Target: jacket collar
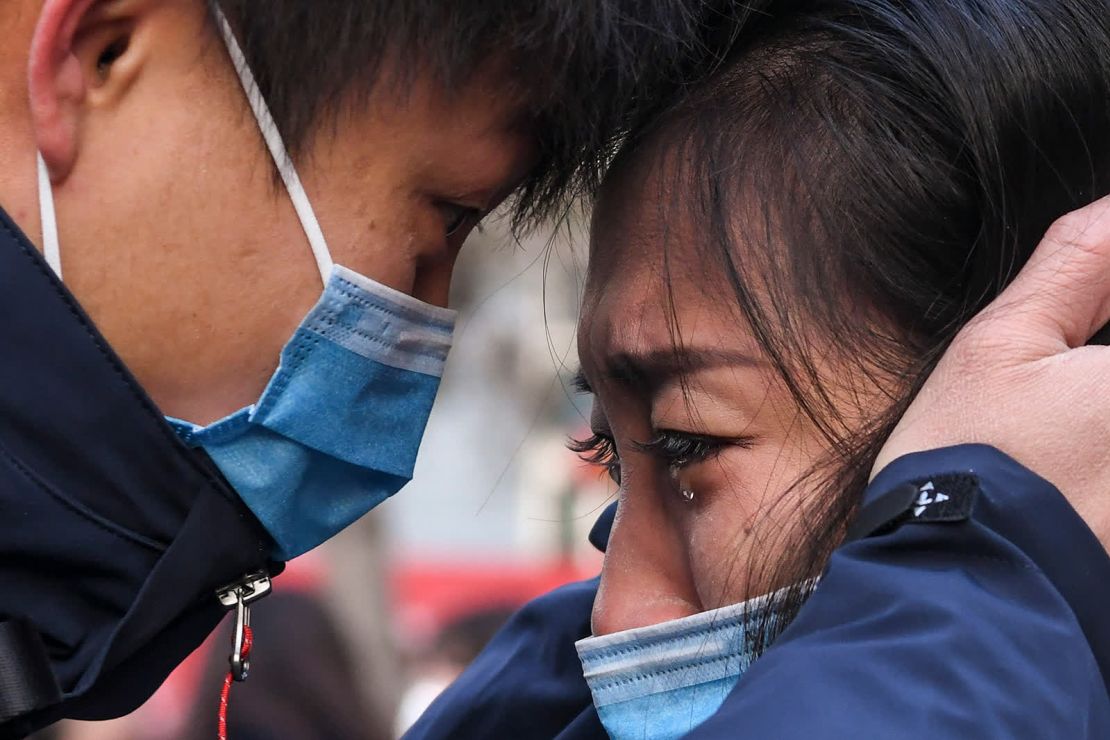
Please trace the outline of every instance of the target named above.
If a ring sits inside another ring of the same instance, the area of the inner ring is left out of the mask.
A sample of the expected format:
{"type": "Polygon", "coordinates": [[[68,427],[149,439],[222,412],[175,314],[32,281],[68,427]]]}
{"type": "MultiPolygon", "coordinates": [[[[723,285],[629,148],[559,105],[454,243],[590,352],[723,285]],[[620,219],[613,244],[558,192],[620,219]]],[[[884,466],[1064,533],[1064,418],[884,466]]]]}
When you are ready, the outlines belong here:
{"type": "Polygon", "coordinates": [[[64,716],[107,718],[129,711],[147,698],[175,665],[200,643],[224,613],[215,596],[216,588],[261,568],[278,568],[266,560],[272,545],[264,531],[203,454],[185,447],[70,293],[9,216],[0,209],[0,617],[28,621],[41,635],[66,701],[42,715],[36,725],[64,716]]]}

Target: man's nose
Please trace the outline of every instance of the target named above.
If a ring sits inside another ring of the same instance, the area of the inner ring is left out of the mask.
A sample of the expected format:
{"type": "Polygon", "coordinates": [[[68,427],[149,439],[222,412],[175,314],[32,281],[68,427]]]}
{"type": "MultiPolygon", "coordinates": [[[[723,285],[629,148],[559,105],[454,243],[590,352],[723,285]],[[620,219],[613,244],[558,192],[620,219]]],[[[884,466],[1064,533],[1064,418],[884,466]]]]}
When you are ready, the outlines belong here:
{"type": "Polygon", "coordinates": [[[651,625],[688,616],[702,611],[689,569],[688,557],[680,533],[666,518],[666,512],[649,501],[638,501],[626,494],[621,500],[607,546],[600,587],[595,600],[592,615],[592,633],[598,636],[651,625]]]}

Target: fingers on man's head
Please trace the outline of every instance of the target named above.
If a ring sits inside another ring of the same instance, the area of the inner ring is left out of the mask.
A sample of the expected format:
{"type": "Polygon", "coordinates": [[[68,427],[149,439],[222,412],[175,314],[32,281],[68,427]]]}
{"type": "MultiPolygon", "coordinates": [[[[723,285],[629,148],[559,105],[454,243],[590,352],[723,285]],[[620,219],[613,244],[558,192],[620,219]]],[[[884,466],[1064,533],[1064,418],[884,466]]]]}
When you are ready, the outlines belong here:
{"type": "Polygon", "coordinates": [[[1010,331],[1027,335],[1032,339],[1058,339],[1069,347],[1081,346],[1110,321],[1110,196],[1059,218],[1050,229],[1020,273],[989,309],[992,321],[1006,322],[1010,331]]]}

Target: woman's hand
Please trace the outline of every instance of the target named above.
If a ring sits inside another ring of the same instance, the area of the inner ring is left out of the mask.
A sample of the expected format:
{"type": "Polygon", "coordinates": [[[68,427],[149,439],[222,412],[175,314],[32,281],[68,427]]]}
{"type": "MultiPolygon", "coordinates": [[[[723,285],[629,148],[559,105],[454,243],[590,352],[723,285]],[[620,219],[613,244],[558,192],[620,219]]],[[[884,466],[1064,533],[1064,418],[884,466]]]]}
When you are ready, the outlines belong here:
{"type": "Polygon", "coordinates": [[[971,442],[991,444],[1056,485],[1110,551],[1110,347],[1085,345],[1110,319],[1110,196],[1060,219],[1049,231],[1015,281],[959,333],[881,451],[872,472],[872,477],[896,457],[913,452],[971,442]]]}

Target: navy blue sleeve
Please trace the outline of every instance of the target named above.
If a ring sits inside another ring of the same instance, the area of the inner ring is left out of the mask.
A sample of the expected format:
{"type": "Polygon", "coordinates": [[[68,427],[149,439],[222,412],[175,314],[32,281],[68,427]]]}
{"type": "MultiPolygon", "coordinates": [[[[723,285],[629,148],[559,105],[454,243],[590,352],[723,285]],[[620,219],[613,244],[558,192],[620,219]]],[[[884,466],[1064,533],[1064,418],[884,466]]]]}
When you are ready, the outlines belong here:
{"type": "Polygon", "coordinates": [[[405,735],[405,740],[486,740],[492,738],[550,740],[556,736],[606,739],[593,708],[574,643],[590,634],[590,615],[598,584],[598,578],[558,588],[521,608],[472,664],[437,700],[405,735]]]}
{"type": "Polygon", "coordinates": [[[1110,738],[1110,707],[1105,680],[1110,673],[1110,561],[1098,540],[1053,486],[991,447],[969,445],[909,455],[894,462],[877,477],[866,493],[865,507],[909,482],[919,489],[939,474],[971,475],[978,482],[970,515],[941,523],[917,523],[913,515],[923,503],[936,501],[931,489],[921,501],[911,501],[899,526],[847,544],[835,553],[820,584],[795,621],[745,675],[717,714],[688,736],[699,739],[750,737],[784,740],[823,738],[1031,738],[1110,738]]]}

